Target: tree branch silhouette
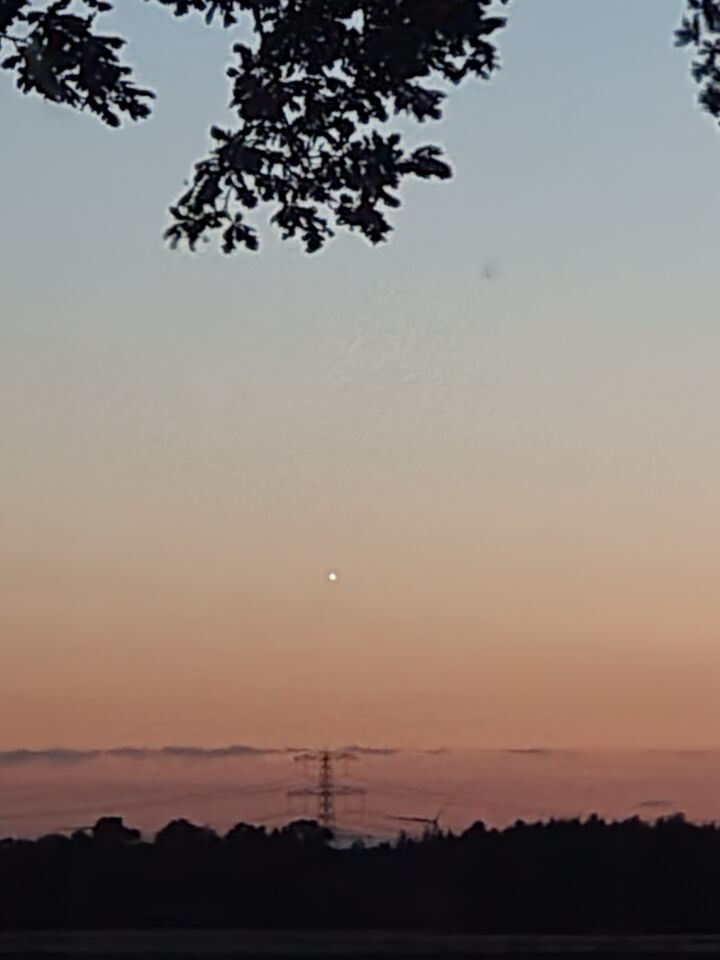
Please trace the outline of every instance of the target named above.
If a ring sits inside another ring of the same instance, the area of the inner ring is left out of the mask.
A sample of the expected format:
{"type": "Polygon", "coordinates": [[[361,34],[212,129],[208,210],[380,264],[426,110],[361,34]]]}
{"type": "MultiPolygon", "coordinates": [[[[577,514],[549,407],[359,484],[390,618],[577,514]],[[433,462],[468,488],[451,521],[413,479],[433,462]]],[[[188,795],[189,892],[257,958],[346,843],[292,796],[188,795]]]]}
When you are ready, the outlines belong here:
{"type": "MultiPolygon", "coordinates": [[[[165,6],[177,17],[198,14],[229,29],[246,19],[252,41],[233,45],[235,61],[228,71],[235,126],[211,126],[212,148],[195,166],[185,192],[170,209],[171,223],[165,235],[172,246],[196,247],[216,235],[223,252],[259,248],[258,228],[252,217],[263,206],[270,208],[269,220],[284,239],[298,238],[308,252],[317,252],[341,229],[356,231],[374,245],[386,241],[392,229],[388,213],[400,206],[399,190],[405,179],[448,179],[453,173],[440,148],[431,144],[409,151],[391,122],[400,116],[421,123],[441,119],[448,88],[472,77],[488,80],[500,65],[493,37],[507,22],[498,12],[509,0],[145,0],[165,6]]],[[[152,92],[135,84],[131,67],[118,59],[125,39],[97,32],[97,20],[114,8],[110,0],[53,0],[40,7],[31,0],[0,0],[0,53],[9,52],[0,65],[13,73],[20,91],[93,113],[111,127],[149,117],[152,92]]],[[[686,0],[687,11],[676,34],[676,45],[696,48],[692,68],[702,107],[720,120],[720,0],[686,0]]]]}

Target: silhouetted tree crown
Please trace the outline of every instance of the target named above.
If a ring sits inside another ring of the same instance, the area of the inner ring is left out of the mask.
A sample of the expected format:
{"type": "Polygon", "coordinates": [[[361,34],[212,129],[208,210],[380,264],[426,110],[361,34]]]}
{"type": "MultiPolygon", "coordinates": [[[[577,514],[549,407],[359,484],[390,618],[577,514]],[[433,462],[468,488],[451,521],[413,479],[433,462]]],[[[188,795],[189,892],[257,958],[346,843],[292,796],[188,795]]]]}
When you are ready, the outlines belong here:
{"type": "Polygon", "coordinates": [[[142,835],[138,829],[125,827],[122,818],[113,816],[100,818],[92,829],[92,836],[96,843],[108,846],[122,846],[140,841],[142,835]]]}
{"type": "Polygon", "coordinates": [[[273,928],[426,929],[488,933],[720,933],[720,829],[716,824],[694,825],[677,815],[649,823],[636,818],[608,824],[598,817],[515,824],[499,831],[478,822],[460,834],[432,830],[419,839],[403,835],[393,842],[340,844],[319,824],[304,819],[272,830],[238,823],[225,836],[182,819],[174,820],[149,841],[117,818],[103,818],[92,828],[67,836],[54,834],[35,841],[12,839],[0,840],[0,929],[200,927],[273,928]]]}
{"type": "MultiPolygon", "coordinates": [[[[223,250],[258,249],[258,231],[247,215],[263,204],[271,206],[271,222],[285,239],[298,237],[310,253],[319,250],[339,227],[358,231],[373,244],[385,240],[392,229],[386,213],[401,204],[397,193],[404,178],[448,179],[452,171],[436,145],[407,150],[400,134],[388,128],[393,116],[406,116],[419,122],[440,119],[447,88],[473,76],[488,80],[499,64],[492,38],[506,22],[497,12],[508,0],[145,0],[167,6],[177,17],[200,13],[208,24],[217,22],[249,40],[233,42],[234,65],[228,69],[236,127],[212,126],[213,149],[196,166],[186,191],[170,209],[172,221],[166,235],[172,246],[186,244],[190,249],[217,233],[223,250]]],[[[80,110],[89,110],[110,126],[148,117],[153,93],[134,82],[131,67],[120,59],[125,39],[100,32],[99,20],[113,8],[109,0],[0,0],[0,65],[14,74],[19,89],[80,110]]],[[[720,0],[686,0],[688,10],[676,35],[677,44],[694,48],[693,76],[700,86],[700,102],[715,118],[720,118],[720,0]]]]}

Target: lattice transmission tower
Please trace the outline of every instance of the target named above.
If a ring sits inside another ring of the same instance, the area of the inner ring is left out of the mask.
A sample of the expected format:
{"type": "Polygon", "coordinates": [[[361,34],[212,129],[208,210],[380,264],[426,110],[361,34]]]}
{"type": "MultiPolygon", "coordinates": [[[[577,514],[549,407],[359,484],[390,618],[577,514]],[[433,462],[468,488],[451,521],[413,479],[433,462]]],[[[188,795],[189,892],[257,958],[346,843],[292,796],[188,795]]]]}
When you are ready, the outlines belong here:
{"type": "Polygon", "coordinates": [[[310,762],[317,764],[317,779],[315,785],[295,789],[288,791],[288,797],[316,798],[317,804],[317,819],[320,824],[329,829],[333,829],[335,825],[335,800],[340,797],[365,796],[365,788],[336,783],[334,765],[335,761],[349,761],[358,759],[352,752],[323,750],[324,751],[300,753],[295,757],[296,761],[305,763],[310,762]]]}

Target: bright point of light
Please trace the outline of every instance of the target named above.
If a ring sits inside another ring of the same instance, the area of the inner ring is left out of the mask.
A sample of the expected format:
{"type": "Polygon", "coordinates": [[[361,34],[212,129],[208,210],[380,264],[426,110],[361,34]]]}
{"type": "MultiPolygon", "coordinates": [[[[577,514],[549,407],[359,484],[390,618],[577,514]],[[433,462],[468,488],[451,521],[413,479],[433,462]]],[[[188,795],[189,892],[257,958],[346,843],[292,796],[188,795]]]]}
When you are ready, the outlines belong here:
{"type": "Polygon", "coordinates": [[[331,571],[327,576],[328,581],[332,582],[336,582],[338,580],[338,576],[336,572],[335,571],[331,571]]]}

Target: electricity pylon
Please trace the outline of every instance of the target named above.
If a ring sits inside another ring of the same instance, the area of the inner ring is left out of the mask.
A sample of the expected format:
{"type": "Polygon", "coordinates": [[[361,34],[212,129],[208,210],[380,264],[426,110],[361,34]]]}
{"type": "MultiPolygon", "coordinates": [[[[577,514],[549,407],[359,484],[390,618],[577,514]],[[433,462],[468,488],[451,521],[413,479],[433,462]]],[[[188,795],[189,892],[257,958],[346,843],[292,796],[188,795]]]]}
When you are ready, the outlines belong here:
{"type": "Polygon", "coordinates": [[[318,771],[316,785],[295,789],[288,791],[288,797],[312,797],[317,799],[317,820],[323,826],[329,829],[333,829],[335,824],[335,799],[339,797],[356,796],[364,796],[366,791],[360,787],[336,784],[334,775],[333,762],[340,760],[356,760],[356,756],[350,752],[325,750],[317,752],[308,752],[297,755],[294,760],[301,762],[312,762],[318,764],[318,771]]]}

